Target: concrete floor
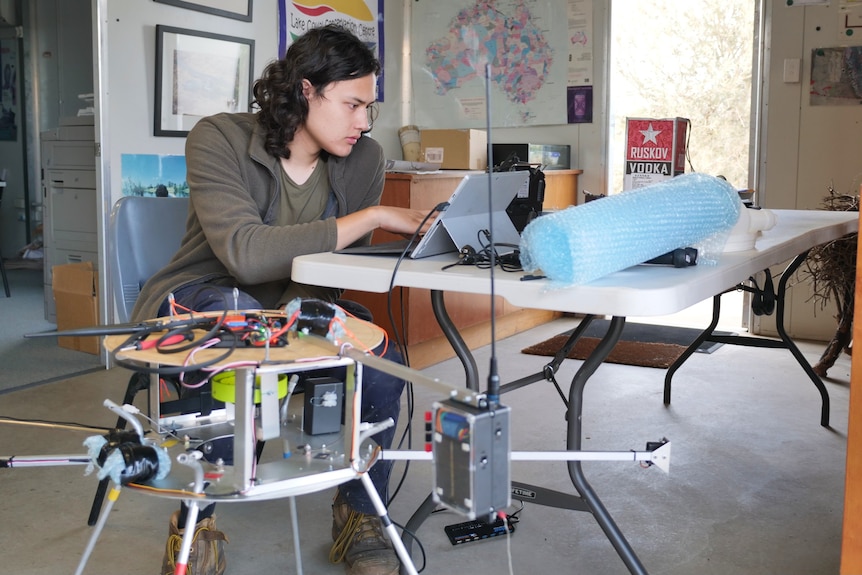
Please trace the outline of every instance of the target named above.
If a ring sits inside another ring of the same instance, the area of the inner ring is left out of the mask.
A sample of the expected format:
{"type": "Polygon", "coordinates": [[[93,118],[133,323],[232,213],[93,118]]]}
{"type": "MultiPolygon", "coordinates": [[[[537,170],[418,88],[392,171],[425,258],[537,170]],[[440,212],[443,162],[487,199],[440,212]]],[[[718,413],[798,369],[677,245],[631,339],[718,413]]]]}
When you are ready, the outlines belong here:
{"type": "MultiPolygon", "coordinates": [[[[585,462],[586,475],[648,572],[655,575],[836,574],[839,567],[850,360],[843,356],[831,370],[827,384],[832,400],[831,428],[821,428],[819,395],[788,351],[724,346],[711,355],[697,354],[676,374],[672,406],[662,405],[663,370],[605,364],[586,386],[583,422],[585,450],[644,450],[645,442],[668,438],[673,444],[669,474],[631,462],[585,462]]],[[[615,575],[629,572],[590,514],[527,504],[513,536],[452,547],[444,533],[443,526],[464,521],[452,512],[434,513],[418,531],[429,575],[464,573],[571,573],[581,575],[615,575]]],[[[81,466],[0,470],[0,571],[20,575],[73,573],[93,529],[85,525],[97,479],[85,476],[81,466]]],[[[116,503],[84,574],[158,574],[172,501],[125,490],[116,503]]],[[[287,499],[268,502],[218,505],[218,525],[229,538],[228,573],[296,573],[287,499]]],[[[111,370],[0,396],[0,415],[110,426],[116,418],[100,405],[104,398],[120,398],[128,376],[120,370],[111,370]]],[[[560,450],[565,448],[564,405],[548,383],[538,383],[503,396],[503,403],[512,407],[512,441],[514,450],[560,450]]],[[[343,567],[328,564],[331,490],[297,498],[305,574],[343,573],[343,567]]],[[[87,433],[1,424],[0,455],[83,453],[81,442],[87,433]]],[[[496,344],[503,382],[541,370],[547,358],[519,354],[520,349],[569,328],[573,320],[559,320],[496,344]]],[[[406,483],[389,510],[393,519],[403,524],[431,490],[430,463],[412,462],[406,483]]],[[[555,461],[512,464],[514,480],[572,493],[565,465],[555,461]]],[[[426,373],[454,383],[464,380],[461,366],[453,359],[427,369],[426,373]]],[[[416,446],[423,441],[422,413],[439,396],[416,389],[416,446]]],[[[556,376],[565,389],[580,362],[568,361],[556,376]]],[[[823,343],[800,343],[800,347],[812,363],[821,355],[823,343]]],[[[476,353],[484,384],[489,352],[485,347],[476,353]]],[[[414,545],[415,562],[421,569],[423,559],[414,545]]]]}

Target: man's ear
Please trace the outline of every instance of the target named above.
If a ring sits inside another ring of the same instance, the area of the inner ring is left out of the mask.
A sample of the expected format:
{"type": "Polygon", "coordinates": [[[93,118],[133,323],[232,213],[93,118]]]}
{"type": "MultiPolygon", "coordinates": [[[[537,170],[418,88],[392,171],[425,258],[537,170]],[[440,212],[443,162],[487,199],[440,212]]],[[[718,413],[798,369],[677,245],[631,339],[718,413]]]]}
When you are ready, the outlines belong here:
{"type": "Polygon", "coordinates": [[[314,92],[314,88],[310,81],[306,79],[302,79],[302,93],[306,100],[310,99],[314,92]]]}

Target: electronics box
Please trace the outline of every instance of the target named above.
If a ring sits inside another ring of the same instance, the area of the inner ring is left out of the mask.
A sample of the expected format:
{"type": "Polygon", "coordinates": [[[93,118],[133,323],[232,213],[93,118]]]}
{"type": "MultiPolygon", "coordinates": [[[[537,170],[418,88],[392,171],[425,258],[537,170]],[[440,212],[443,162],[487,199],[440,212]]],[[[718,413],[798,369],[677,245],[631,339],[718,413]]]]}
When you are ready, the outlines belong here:
{"type": "Polygon", "coordinates": [[[434,403],[432,443],[434,466],[432,470],[434,487],[432,495],[435,502],[460,513],[472,520],[506,508],[511,504],[510,433],[510,407],[498,406],[494,411],[482,410],[450,400],[434,403]]]}
{"type": "Polygon", "coordinates": [[[492,163],[495,166],[508,159],[510,155],[515,154],[520,162],[525,162],[531,164],[541,164],[544,170],[557,170],[570,169],[571,165],[570,145],[544,144],[502,144],[492,144],[492,152],[493,156],[492,163]]]}
{"type": "MultiPolygon", "coordinates": [[[[56,305],[56,321],[58,331],[98,326],[98,274],[91,261],[53,266],[52,271],[53,293],[56,305]]],[[[61,347],[98,355],[100,351],[100,336],[81,337],[77,336],[58,337],[58,345],[61,347]]]]}
{"type": "Polygon", "coordinates": [[[623,190],[632,190],[661,182],[685,172],[686,135],[689,119],[676,117],[661,119],[639,118],[626,118],[625,172],[623,186],[623,190]]]}
{"type": "Polygon", "coordinates": [[[332,377],[315,377],[304,380],[304,400],[303,429],[307,434],[315,435],[339,432],[343,421],[344,405],[344,382],[332,377]]]}
{"type": "Polygon", "coordinates": [[[420,161],[441,164],[441,169],[481,170],[485,170],[488,164],[487,151],[487,135],[485,131],[473,129],[445,129],[441,130],[423,129],[420,133],[420,161]]]}

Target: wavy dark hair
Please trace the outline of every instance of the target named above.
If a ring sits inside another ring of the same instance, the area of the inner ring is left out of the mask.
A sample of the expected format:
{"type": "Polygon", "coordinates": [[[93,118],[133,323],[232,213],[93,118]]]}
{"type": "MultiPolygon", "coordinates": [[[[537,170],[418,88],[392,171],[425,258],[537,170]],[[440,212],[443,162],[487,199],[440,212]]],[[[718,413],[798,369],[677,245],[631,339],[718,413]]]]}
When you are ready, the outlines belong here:
{"type": "Polygon", "coordinates": [[[258,107],[257,120],[266,131],[265,146],[268,152],[277,157],[289,158],[290,152],[287,146],[293,139],[297,130],[304,124],[308,115],[308,102],[303,93],[303,79],[308,80],[318,95],[331,83],[380,73],[380,64],[369,47],[343,26],[329,25],[310,30],[297,39],[288,49],[283,58],[272,62],[265,68],[262,75],[253,85],[254,105],[258,107]]]}

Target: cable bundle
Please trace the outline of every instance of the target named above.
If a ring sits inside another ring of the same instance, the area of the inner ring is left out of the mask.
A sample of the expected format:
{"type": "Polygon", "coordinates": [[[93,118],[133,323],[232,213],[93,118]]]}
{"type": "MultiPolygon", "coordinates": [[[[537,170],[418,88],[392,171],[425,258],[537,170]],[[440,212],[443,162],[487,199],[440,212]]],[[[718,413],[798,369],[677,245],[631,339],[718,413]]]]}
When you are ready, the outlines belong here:
{"type": "Polygon", "coordinates": [[[539,270],[552,281],[566,285],[586,283],[606,275],[646,261],[678,248],[693,246],[699,247],[700,263],[713,263],[721,252],[728,233],[738,220],[741,204],[737,191],[723,179],[698,173],[680,175],[665,182],[614,195],[537,218],[528,224],[521,236],[521,263],[525,271],[534,272],[539,270]]]}

